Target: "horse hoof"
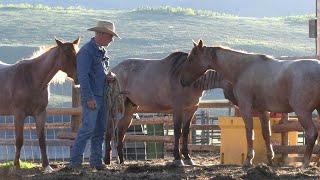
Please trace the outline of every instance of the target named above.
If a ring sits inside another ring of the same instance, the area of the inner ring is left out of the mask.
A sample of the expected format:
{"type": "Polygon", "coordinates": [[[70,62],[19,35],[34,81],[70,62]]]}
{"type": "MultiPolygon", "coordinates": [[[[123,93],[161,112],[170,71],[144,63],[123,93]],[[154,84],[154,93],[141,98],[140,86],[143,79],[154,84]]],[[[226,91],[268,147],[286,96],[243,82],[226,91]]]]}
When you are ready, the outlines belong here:
{"type": "Polygon", "coordinates": [[[49,164],[44,170],[45,173],[52,173],[54,170],[49,164]]]}
{"type": "Polygon", "coordinates": [[[187,165],[194,166],[195,164],[195,162],[191,159],[186,159],[183,161],[185,165],[187,165]]]}
{"type": "Polygon", "coordinates": [[[253,166],[252,161],[246,160],[243,165],[243,167],[247,168],[248,167],[252,167],[253,166]]]}
{"type": "Polygon", "coordinates": [[[17,172],[17,170],[21,169],[19,168],[21,167],[13,166],[9,168],[9,174],[16,174],[17,172]]]}
{"type": "Polygon", "coordinates": [[[309,167],[309,163],[305,164],[304,164],[300,167],[303,169],[305,169],[309,167]]]}
{"type": "Polygon", "coordinates": [[[123,159],[122,162],[118,156],[116,159],[117,164],[123,164],[124,163],[123,159]]]}
{"type": "Polygon", "coordinates": [[[108,159],[104,158],[104,161],[105,165],[110,165],[111,164],[110,159],[108,159]]]}
{"type": "Polygon", "coordinates": [[[181,160],[174,160],[173,163],[173,165],[177,167],[181,167],[185,166],[184,162],[181,160]]]}

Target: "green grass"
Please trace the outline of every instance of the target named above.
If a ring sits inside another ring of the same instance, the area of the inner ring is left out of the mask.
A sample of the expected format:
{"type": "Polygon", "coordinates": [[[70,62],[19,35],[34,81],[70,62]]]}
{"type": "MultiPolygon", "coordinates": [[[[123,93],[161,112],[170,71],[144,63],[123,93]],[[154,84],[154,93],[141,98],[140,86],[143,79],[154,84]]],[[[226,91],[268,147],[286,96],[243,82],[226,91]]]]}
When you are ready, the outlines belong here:
{"type": "MultiPolygon", "coordinates": [[[[30,162],[20,161],[20,165],[21,169],[30,169],[34,168],[38,166],[38,164],[32,163],[30,162]]],[[[0,163],[0,168],[9,168],[14,166],[13,163],[13,161],[7,161],[9,162],[0,163]]]]}

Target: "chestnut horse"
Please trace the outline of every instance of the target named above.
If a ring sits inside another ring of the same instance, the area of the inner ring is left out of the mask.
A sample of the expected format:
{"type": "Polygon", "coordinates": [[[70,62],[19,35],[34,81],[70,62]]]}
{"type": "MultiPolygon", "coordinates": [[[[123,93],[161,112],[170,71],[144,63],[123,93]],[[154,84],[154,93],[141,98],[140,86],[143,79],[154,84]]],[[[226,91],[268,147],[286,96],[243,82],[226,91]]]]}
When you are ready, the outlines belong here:
{"type": "MultiPolygon", "coordinates": [[[[204,90],[215,88],[222,88],[228,90],[224,92],[229,98],[233,98],[232,87],[228,81],[223,80],[222,76],[214,71],[210,71],[191,86],[185,88],[180,85],[180,72],[182,67],[186,61],[188,54],[183,52],[176,52],[163,59],[159,60],[137,59],[129,59],[122,62],[111,70],[116,74],[121,87],[121,91],[126,92],[124,101],[125,105],[125,110],[123,118],[119,120],[117,125],[118,143],[117,150],[120,163],[123,163],[123,143],[126,131],[132,121],[132,116],[138,109],[144,112],[162,112],[173,113],[174,131],[174,165],[183,166],[184,164],[193,165],[194,163],[189,155],[188,146],[188,139],[190,124],[193,117],[198,107],[199,102],[204,90]],[[182,134],[182,154],[184,157],[184,161],[181,160],[180,154],[179,141],[182,134]]],[[[110,165],[110,141],[112,137],[113,127],[109,118],[106,136],[106,143],[105,163],[110,165]]]]}
{"type": "MultiPolygon", "coordinates": [[[[248,53],[221,47],[205,47],[200,39],[199,44],[194,43],[194,47],[188,56],[188,60],[182,71],[181,82],[184,86],[188,86],[209,69],[213,69],[220,73],[233,84],[235,97],[245,123],[248,152],[244,165],[252,165],[252,159],[254,158],[253,141],[253,133],[252,131],[253,121],[251,113],[253,109],[259,111],[263,117],[266,111],[273,112],[289,113],[294,111],[297,115],[299,121],[306,133],[306,149],[303,160],[303,166],[305,167],[309,165],[314,145],[318,135],[317,129],[312,120],[312,112],[316,109],[319,114],[320,106],[320,61],[312,59],[280,60],[265,55],[248,53]]],[[[264,140],[266,144],[268,161],[271,163],[274,155],[270,141],[270,125],[268,121],[262,119],[261,122],[264,140]]]]}
{"type": "Polygon", "coordinates": [[[0,63],[0,80],[1,84],[0,91],[0,115],[14,115],[15,134],[16,142],[16,151],[14,163],[16,168],[20,168],[20,153],[23,143],[23,138],[24,120],[27,116],[31,116],[35,117],[37,134],[41,151],[42,165],[46,172],[50,172],[52,169],[49,164],[46,152],[45,132],[44,130],[46,118],[46,109],[48,102],[48,85],[50,81],[59,70],[64,72],[77,83],[76,74],[76,55],[80,38],[71,43],[69,42],[64,43],[56,39],[57,46],[53,47],[49,49],[38,57],[28,60],[21,60],[14,64],[10,65],[4,63],[0,63]]]}

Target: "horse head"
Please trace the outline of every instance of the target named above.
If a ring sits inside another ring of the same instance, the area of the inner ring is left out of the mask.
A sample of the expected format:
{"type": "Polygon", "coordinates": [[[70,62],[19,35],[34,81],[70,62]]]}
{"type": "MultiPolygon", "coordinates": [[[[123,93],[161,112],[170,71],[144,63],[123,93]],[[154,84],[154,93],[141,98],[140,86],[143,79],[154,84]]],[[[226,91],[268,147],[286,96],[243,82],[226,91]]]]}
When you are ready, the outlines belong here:
{"type": "Polygon", "coordinates": [[[195,42],[193,42],[194,46],[187,58],[187,62],[185,64],[181,72],[181,77],[180,81],[182,86],[189,86],[202,75],[209,69],[211,69],[211,64],[210,59],[211,59],[209,51],[208,53],[205,45],[204,47],[201,39],[198,44],[195,42]]]}
{"type": "Polygon", "coordinates": [[[80,37],[75,40],[76,41],[70,42],[61,42],[60,40],[56,39],[55,40],[57,44],[58,49],[59,69],[60,70],[66,73],[68,77],[73,79],[75,84],[79,84],[78,82],[76,68],[76,56],[78,49],[78,48],[80,41],[80,37]]]}

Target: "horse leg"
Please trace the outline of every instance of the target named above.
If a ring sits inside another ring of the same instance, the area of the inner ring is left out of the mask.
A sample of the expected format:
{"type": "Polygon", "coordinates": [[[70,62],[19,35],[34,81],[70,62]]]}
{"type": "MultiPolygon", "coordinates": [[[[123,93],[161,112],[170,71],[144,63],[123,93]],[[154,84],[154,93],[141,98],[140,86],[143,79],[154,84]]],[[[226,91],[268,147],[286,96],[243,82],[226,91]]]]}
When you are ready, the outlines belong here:
{"type": "Polygon", "coordinates": [[[245,161],[243,165],[246,166],[252,166],[252,161],[254,157],[253,141],[254,137],[253,128],[252,106],[249,100],[248,102],[248,99],[250,98],[246,98],[246,97],[244,94],[243,96],[239,96],[239,106],[240,112],[245,124],[246,133],[247,147],[247,156],[245,161]],[[240,99],[241,98],[243,99],[240,99]]]}
{"type": "Polygon", "coordinates": [[[194,161],[191,158],[189,154],[188,145],[189,137],[190,127],[192,120],[194,116],[195,110],[196,112],[197,107],[193,109],[186,112],[185,115],[185,120],[183,125],[182,134],[182,154],[184,157],[185,158],[184,163],[188,165],[195,165],[194,161]]]}
{"type": "Polygon", "coordinates": [[[52,172],[53,170],[49,164],[48,157],[47,159],[46,146],[45,131],[44,126],[45,128],[46,115],[46,111],[43,111],[41,112],[35,116],[36,122],[36,127],[37,135],[39,140],[39,144],[41,152],[42,163],[42,167],[46,169],[44,170],[47,172],[52,172]]]}
{"type": "MultiPolygon", "coordinates": [[[[316,164],[319,168],[320,164],[320,154],[318,154],[316,158],[316,162],[317,162],[316,164]]],[[[317,110],[318,116],[318,121],[320,121],[320,108],[315,109],[317,110]]],[[[320,145],[320,134],[318,133],[318,141],[318,145],[320,145]]],[[[320,131],[320,129],[318,129],[318,131],[319,133],[320,131]]]]}
{"type": "Polygon", "coordinates": [[[104,162],[106,165],[110,165],[111,159],[111,145],[110,143],[113,136],[113,130],[114,132],[113,126],[113,122],[112,124],[113,118],[112,120],[111,118],[107,120],[107,129],[105,135],[105,153],[104,162]]]}
{"type": "Polygon", "coordinates": [[[15,141],[16,150],[14,164],[14,165],[16,168],[20,168],[20,155],[21,149],[23,145],[23,134],[24,124],[25,114],[21,112],[16,112],[14,115],[15,134],[16,142],[15,141]]]}
{"type": "Polygon", "coordinates": [[[309,166],[310,160],[315,142],[318,136],[317,128],[315,126],[312,120],[312,112],[304,111],[295,111],[298,117],[298,119],[300,123],[305,131],[306,138],[305,136],[306,142],[306,146],[307,144],[306,150],[304,154],[303,163],[303,167],[305,167],[309,166]]]}
{"type": "Polygon", "coordinates": [[[120,165],[121,163],[122,165],[124,161],[123,150],[123,144],[125,136],[125,134],[132,121],[132,119],[133,113],[137,111],[137,106],[134,104],[128,99],[126,99],[125,104],[125,111],[124,116],[123,118],[119,120],[117,128],[118,128],[118,133],[116,134],[118,137],[118,143],[117,148],[119,160],[120,165]]]}
{"type": "Polygon", "coordinates": [[[184,162],[181,159],[179,146],[181,134],[181,126],[184,118],[182,109],[175,109],[173,112],[174,130],[174,139],[175,137],[174,144],[174,148],[173,152],[174,160],[174,165],[179,166],[184,166],[184,162]]]}
{"type": "Polygon", "coordinates": [[[268,164],[271,165],[272,165],[272,159],[274,158],[274,154],[272,146],[270,142],[271,132],[270,126],[270,122],[266,111],[264,111],[259,113],[259,117],[261,125],[263,138],[264,138],[266,149],[268,164]]]}

